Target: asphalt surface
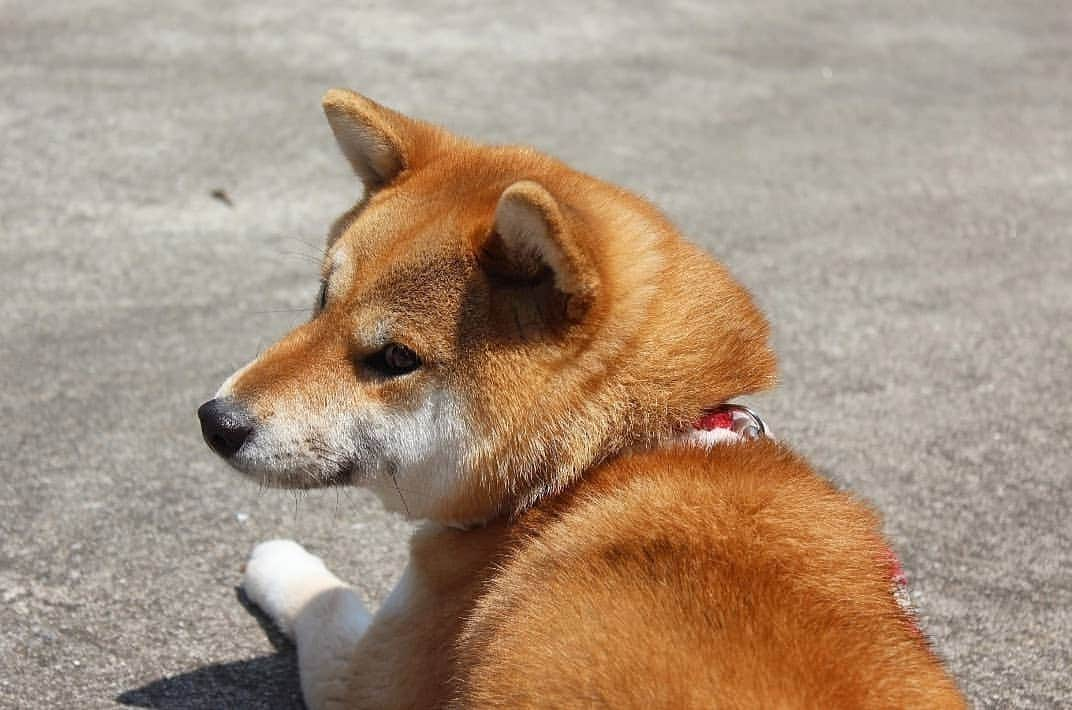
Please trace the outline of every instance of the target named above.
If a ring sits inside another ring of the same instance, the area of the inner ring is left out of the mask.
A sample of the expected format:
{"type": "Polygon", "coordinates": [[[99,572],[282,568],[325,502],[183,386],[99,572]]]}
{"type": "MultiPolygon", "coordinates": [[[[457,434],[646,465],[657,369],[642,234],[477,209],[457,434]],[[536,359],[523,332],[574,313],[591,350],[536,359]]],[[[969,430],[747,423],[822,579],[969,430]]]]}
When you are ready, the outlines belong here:
{"type": "Polygon", "coordinates": [[[308,545],[375,602],[400,572],[408,527],[359,490],[313,494],[261,493],[216,462],[201,442],[194,412],[228,373],[305,316],[316,292],[316,256],[330,221],[359,194],[320,114],[319,97],[330,86],[349,86],[402,110],[487,141],[530,143],[650,197],[749,285],[773,322],[783,384],[754,401],[778,433],[839,482],[876,504],[907,567],[926,632],[979,707],[1053,707],[1072,702],[1072,475],[1072,12],[1064,3],[963,0],[862,3],[827,2],[577,3],[360,3],[314,12],[289,2],[60,3],[7,0],[0,8],[0,685],[1,707],[286,708],[299,702],[293,651],[235,599],[240,564],[254,541],[287,535],[308,545]]]}

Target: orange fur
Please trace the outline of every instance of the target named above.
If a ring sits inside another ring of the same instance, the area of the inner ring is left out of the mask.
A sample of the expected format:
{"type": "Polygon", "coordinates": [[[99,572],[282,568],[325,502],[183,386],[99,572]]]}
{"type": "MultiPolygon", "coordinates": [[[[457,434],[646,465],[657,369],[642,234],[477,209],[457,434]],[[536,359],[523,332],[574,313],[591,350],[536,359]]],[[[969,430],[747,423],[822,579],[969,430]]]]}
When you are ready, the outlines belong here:
{"type": "Polygon", "coordinates": [[[776,443],[762,441],[698,450],[636,454],[605,465],[553,502],[524,514],[513,527],[512,552],[477,603],[461,641],[462,681],[457,707],[568,707],[591,702],[602,707],[781,707],[852,708],[963,707],[958,691],[890,593],[889,573],[876,517],[814,474],[804,462],[776,443]]]}
{"type": "MultiPolygon", "coordinates": [[[[365,198],[332,226],[325,266],[330,296],[324,309],[244,369],[223,389],[264,423],[367,412],[406,416],[435,392],[449,393],[467,443],[455,481],[400,491],[431,521],[414,539],[404,603],[375,617],[330,696],[342,706],[371,707],[633,707],[962,707],[955,684],[895,604],[882,560],[885,548],[874,515],[823,480],[789,451],[768,441],[696,449],[669,443],[708,407],[773,384],[775,366],[766,322],[747,294],[719,264],[681,238],[665,218],[646,201],[527,148],[482,146],[396,113],[351,92],[331,91],[324,105],[339,144],[368,189],[365,198]],[[424,366],[405,377],[380,378],[361,364],[387,341],[404,343],[420,356],[424,366]],[[463,532],[440,524],[476,526],[463,532]]],[[[265,478],[271,484],[295,486],[353,483],[383,485],[376,471],[310,472],[300,468],[265,478]]],[[[305,434],[304,444],[326,446],[315,434],[305,434]]]]}

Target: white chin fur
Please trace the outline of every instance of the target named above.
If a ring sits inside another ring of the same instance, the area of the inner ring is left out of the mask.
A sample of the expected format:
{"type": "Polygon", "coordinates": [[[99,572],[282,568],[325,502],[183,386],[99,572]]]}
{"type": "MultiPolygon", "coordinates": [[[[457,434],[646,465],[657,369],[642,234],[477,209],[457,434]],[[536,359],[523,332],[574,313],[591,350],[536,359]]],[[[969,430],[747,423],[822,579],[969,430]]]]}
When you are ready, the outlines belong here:
{"type": "Polygon", "coordinates": [[[310,411],[303,408],[296,411],[277,410],[277,415],[261,423],[231,462],[235,468],[269,486],[304,488],[341,484],[365,485],[378,494],[388,509],[416,518],[425,517],[456,493],[470,446],[471,437],[461,405],[452,394],[442,390],[429,390],[413,409],[392,410],[382,406],[371,406],[360,412],[310,411]]]}
{"type": "Polygon", "coordinates": [[[470,448],[471,436],[460,402],[447,391],[432,389],[414,410],[390,412],[368,423],[367,435],[380,452],[380,467],[368,481],[370,488],[380,496],[387,508],[415,518],[423,518],[447,499],[455,496],[470,448]]]}

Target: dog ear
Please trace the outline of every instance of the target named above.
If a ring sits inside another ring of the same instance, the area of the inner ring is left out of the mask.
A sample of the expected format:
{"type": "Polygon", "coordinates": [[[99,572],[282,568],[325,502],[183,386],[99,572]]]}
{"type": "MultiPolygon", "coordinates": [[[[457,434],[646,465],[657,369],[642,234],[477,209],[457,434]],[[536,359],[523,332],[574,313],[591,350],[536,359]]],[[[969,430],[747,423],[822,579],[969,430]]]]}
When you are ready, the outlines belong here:
{"type": "Polygon", "coordinates": [[[416,146],[414,133],[420,130],[418,123],[355,92],[344,89],[332,89],[327,92],[322,101],[323,109],[340,149],[370,192],[387,185],[403,171],[412,166],[416,146]]]}
{"type": "Polygon", "coordinates": [[[539,183],[526,180],[511,184],[500,196],[495,213],[494,234],[486,249],[493,274],[522,282],[535,282],[549,275],[555,289],[566,297],[566,317],[571,320],[579,320],[595,300],[599,287],[600,279],[592,261],[574,237],[563,209],[552,195],[539,183]]]}

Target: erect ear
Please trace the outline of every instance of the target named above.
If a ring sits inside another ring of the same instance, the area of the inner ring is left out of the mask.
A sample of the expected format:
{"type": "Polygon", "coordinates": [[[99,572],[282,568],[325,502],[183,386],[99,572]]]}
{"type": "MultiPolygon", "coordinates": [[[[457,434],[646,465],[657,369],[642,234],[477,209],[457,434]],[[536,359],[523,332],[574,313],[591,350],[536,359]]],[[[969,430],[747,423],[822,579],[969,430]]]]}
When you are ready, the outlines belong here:
{"type": "Polygon", "coordinates": [[[327,92],[322,101],[323,109],[340,148],[370,192],[389,183],[411,164],[414,147],[408,144],[415,138],[409,134],[417,123],[353,91],[342,89],[332,89],[327,92]]]}
{"type": "Polygon", "coordinates": [[[570,226],[555,198],[541,185],[533,181],[523,180],[510,185],[501,195],[495,212],[495,231],[500,244],[491,244],[492,248],[501,250],[496,259],[506,269],[499,269],[521,280],[538,279],[541,274],[550,273],[555,289],[567,297],[566,316],[571,319],[579,319],[595,299],[599,288],[599,276],[590,258],[570,231],[570,226]]]}

